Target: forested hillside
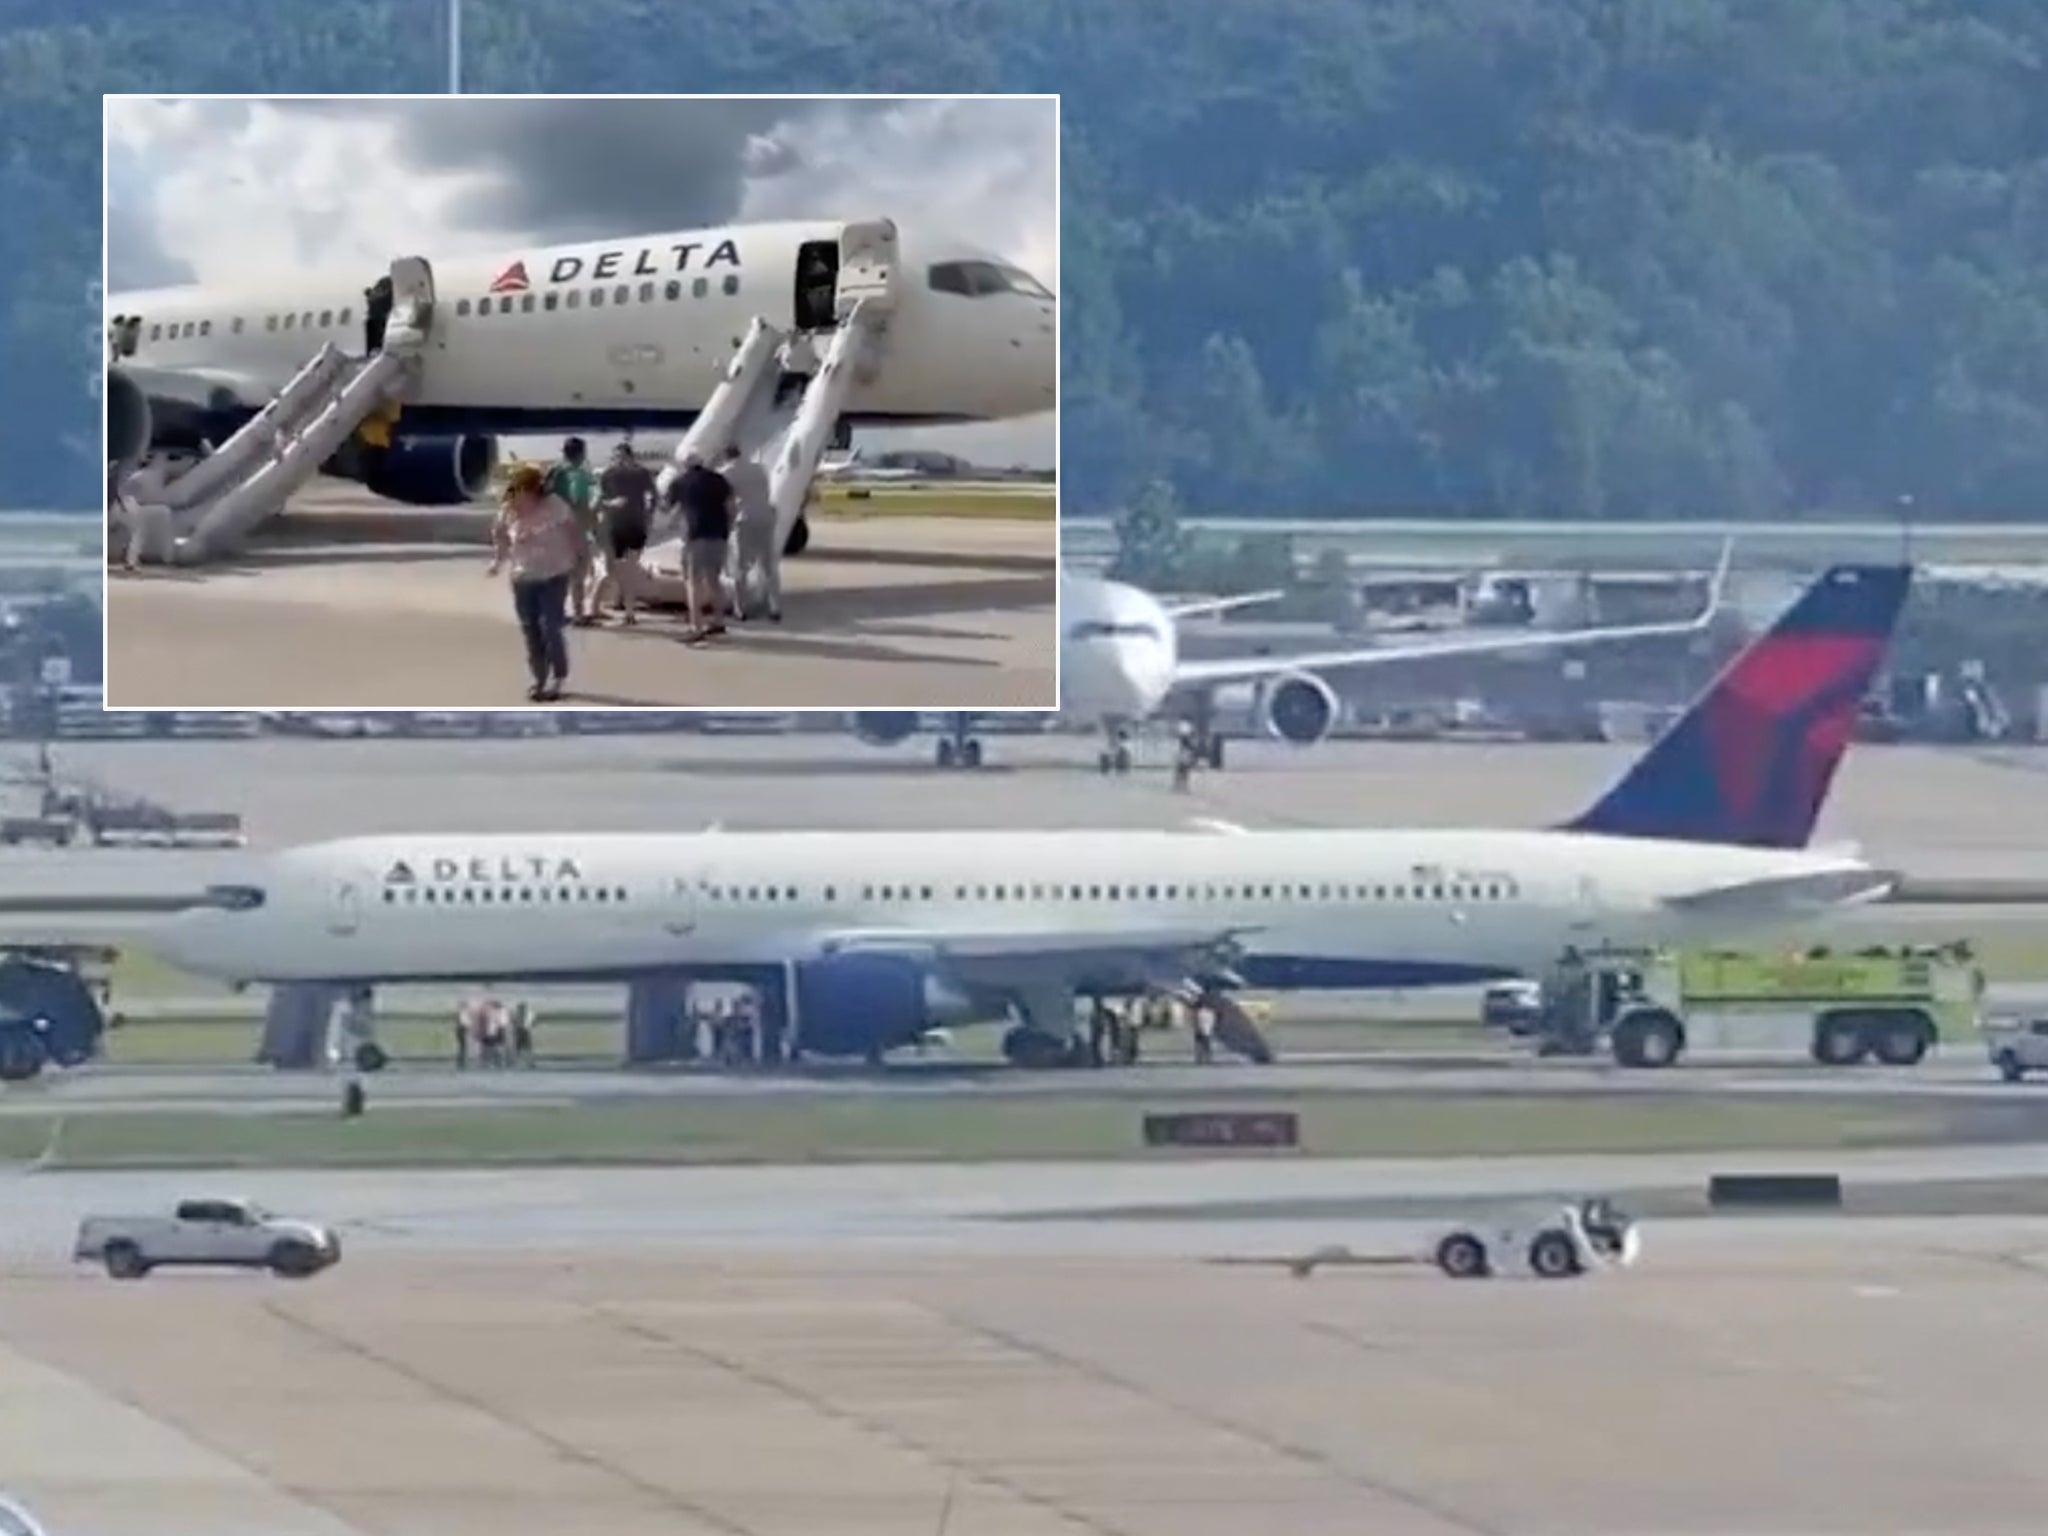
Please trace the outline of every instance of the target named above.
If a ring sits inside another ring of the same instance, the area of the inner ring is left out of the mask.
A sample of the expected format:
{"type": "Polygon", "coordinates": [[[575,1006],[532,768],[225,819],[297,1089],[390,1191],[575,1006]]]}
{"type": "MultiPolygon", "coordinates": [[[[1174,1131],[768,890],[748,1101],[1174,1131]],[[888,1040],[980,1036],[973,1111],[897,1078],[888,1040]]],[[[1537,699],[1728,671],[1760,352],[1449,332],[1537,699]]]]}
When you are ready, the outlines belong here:
{"type": "MultiPolygon", "coordinates": [[[[466,79],[472,90],[1058,90],[1064,94],[1065,485],[1070,507],[1099,510],[1164,477],[1190,510],[1606,516],[1770,516],[1883,510],[1909,494],[1926,516],[2037,517],[2048,513],[2048,4],[2029,0],[1040,0],[466,0],[466,79]]],[[[98,324],[85,287],[96,259],[101,91],[438,89],[443,0],[76,0],[69,25],[22,22],[52,7],[0,0],[7,373],[10,499],[88,504],[95,490],[87,380],[98,324]]]]}

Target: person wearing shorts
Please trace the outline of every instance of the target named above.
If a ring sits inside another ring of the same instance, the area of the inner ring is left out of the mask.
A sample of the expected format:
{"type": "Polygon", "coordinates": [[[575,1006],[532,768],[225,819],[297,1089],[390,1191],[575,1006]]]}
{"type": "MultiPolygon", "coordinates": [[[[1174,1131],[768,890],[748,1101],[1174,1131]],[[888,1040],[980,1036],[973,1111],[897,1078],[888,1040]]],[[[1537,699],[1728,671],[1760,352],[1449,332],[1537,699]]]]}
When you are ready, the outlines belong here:
{"type": "Polygon", "coordinates": [[[725,477],[692,454],[672,491],[682,511],[684,528],[684,564],[690,628],[689,639],[693,642],[725,634],[721,585],[732,527],[733,489],[725,477]]]}

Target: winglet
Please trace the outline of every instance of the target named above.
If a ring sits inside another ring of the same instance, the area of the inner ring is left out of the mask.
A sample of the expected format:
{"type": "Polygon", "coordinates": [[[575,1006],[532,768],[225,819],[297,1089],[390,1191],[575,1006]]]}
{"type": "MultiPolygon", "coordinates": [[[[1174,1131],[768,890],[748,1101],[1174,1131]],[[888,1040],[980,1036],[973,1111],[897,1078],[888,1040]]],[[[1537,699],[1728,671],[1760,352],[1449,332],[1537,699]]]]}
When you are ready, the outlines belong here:
{"type": "Polygon", "coordinates": [[[1823,573],[1775,623],[1737,656],[1707,690],[1604,797],[1565,829],[1607,835],[1778,848],[1806,847],[1858,717],[1861,704],[1883,662],[1910,588],[1910,565],[1838,565],[1823,573]]]}

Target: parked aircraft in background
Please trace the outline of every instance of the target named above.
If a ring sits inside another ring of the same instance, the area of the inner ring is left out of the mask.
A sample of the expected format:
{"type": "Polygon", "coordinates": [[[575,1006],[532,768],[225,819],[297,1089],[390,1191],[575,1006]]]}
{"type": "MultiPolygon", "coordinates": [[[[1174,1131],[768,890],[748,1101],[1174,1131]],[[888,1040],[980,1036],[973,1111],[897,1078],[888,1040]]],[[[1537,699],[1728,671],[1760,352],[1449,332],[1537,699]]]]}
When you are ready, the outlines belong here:
{"type": "MultiPolygon", "coordinates": [[[[1733,545],[1725,546],[1701,613],[1688,620],[1574,630],[1490,631],[1393,639],[1367,646],[1284,655],[1191,660],[1179,655],[1179,622],[1272,600],[1270,593],[1169,604],[1135,586],[1099,578],[1063,575],[1060,586],[1061,640],[1060,667],[1061,711],[1101,723],[1106,740],[1097,764],[1104,773],[1128,773],[1132,763],[1128,734],[1179,698],[1192,698],[1201,760],[1214,769],[1224,766],[1224,742],[1213,726],[1212,694],[1224,686],[1252,684],[1258,689],[1257,717],[1265,734],[1304,747],[1326,738],[1338,719],[1338,697],[1321,672],[1459,656],[1520,653],[1703,632],[1718,615],[1733,545]]],[[[896,745],[918,732],[919,716],[911,712],[859,712],[851,716],[852,729],[863,742],[877,746],[896,745]]],[[[939,767],[979,767],[983,745],[972,734],[973,714],[955,714],[935,750],[939,767]]]]}

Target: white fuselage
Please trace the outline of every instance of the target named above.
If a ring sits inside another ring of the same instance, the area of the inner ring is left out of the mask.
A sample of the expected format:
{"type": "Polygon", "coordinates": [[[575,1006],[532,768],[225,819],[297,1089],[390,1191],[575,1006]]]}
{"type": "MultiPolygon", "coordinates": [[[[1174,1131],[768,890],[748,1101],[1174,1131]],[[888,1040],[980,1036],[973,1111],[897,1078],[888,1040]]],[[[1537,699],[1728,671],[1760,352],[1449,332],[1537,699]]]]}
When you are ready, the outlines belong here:
{"type": "MultiPolygon", "coordinates": [[[[799,322],[800,260],[838,240],[842,224],[818,220],[667,232],[477,256],[431,258],[436,305],[422,376],[408,410],[456,416],[466,431],[497,431],[686,420],[705,405],[755,315],[784,330],[799,322]]],[[[846,414],[854,420],[931,421],[1002,419],[1054,409],[1057,386],[1057,304],[1052,294],[1009,262],[930,230],[898,226],[897,303],[883,367],[853,388],[846,414]]],[[[108,297],[107,315],[140,319],[134,366],[216,375],[229,386],[281,387],[325,341],[355,352],[364,346],[364,290],[384,273],[375,268],[283,275],[267,283],[118,293],[108,297]]]]}
{"type": "Polygon", "coordinates": [[[1055,952],[1063,936],[1128,929],[1135,947],[1161,931],[1233,932],[1247,956],[1308,957],[1367,966],[1384,961],[1501,971],[1540,969],[1568,945],[1687,943],[1815,915],[1814,908],[1767,902],[1687,918],[1665,902],[1760,879],[1867,870],[1853,857],[1518,831],[1095,832],[708,833],[680,835],[382,836],[300,846],[255,860],[239,910],[196,909],[166,920],[140,942],[180,968],[230,981],[578,977],[701,964],[805,960],[847,934],[992,935],[1023,959],[1040,933],[1055,952]]]}
{"type": "Polygon", "coordinates": [[[1096,722],[1138,722],[1149,718],[1160,709],[1174,686],[1178,654],[1177,623],[1158,600],[1140,589],[1121,583],[1063,574],[1060,585],[1061,646],[1060,669],[1062,711],[1096,722]]]}

